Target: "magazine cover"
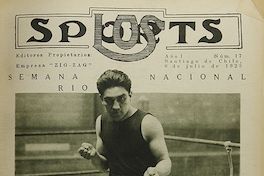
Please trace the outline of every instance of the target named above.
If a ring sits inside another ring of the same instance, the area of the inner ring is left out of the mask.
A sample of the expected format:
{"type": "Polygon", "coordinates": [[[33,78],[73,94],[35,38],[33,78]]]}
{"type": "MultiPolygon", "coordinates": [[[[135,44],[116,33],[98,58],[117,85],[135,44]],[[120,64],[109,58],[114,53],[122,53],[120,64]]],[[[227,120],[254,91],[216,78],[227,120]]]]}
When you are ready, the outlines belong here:
{"type": "Polygon", "coordinates": [[[0,2],[1,23],[0,28],[1,45],[0,114],[0,175],[35,176],[49,175],[134,176],[172,176],[176,175],[191,176],[240,176],[261,176],[263,172],[263,54],[264,35],[263,4],[254,0],[214,1],[118,1],[76,1],[66,0],[49,1],[32,0],[18,1],[13,0],[0,2]]]}

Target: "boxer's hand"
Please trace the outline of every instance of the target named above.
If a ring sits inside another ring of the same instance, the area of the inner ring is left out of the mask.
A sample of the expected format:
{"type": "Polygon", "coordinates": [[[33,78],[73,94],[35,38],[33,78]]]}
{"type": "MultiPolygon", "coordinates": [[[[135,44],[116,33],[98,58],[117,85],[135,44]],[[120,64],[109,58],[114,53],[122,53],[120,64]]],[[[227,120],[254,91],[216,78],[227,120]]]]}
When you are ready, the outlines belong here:
{"type": "Polygon", "coordinates": [[[89,159],[93,158],[96,154],[96,150],[93,146],[92,144],[88,143],[82,143],[82,145],[78,150],[78,151],[82,157],[86,158],[84,159],[89,159]]]}
{"type": "Polygon", "coordinates": [[[159,176],[159,175],[155,167],[148,167],[143,176],[159,176]]]}

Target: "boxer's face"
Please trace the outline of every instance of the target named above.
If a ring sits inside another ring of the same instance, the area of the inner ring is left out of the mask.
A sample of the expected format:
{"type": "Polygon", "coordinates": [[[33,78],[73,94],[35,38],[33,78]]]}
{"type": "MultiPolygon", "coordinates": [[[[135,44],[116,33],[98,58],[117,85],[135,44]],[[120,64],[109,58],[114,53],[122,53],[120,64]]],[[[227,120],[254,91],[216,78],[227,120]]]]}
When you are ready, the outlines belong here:
{"type": "Polygon", "coordinates": [[[103,95],[101,95],[102,104],[105,106],[107,111],[114,121],[121,121],[125,118],[127,113],[128,113],[130,107],[131,95],[125,88],[121,87],[113,87],[105,90],[103,95]]]}

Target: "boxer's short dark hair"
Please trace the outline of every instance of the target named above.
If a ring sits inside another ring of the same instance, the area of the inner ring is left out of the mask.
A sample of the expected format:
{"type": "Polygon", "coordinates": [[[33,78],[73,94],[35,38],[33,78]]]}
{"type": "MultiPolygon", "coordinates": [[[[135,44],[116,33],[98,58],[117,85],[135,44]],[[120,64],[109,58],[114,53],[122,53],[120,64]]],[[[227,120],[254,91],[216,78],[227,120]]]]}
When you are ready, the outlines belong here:
{"type": "Polygon", "coordinates": [[[125,88],[130,94],[131,88],[131,81],[129,77],[123,72],[115,69],[116,70],[108,70],[103,73],[99,78],[97,81],[97,88],[100,94],[103,95],[106,89],[114,87],[121,87],[125,88]]]}

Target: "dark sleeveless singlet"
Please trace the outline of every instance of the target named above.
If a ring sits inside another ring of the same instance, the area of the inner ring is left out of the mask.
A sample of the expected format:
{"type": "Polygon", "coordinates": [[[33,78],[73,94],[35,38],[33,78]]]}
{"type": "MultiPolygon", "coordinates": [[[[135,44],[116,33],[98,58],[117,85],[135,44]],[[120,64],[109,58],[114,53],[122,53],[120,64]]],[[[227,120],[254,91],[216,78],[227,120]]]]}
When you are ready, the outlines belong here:
{"type": "Polygon", "coordinates": [[[108,161],[110,170],[110,176],[142,176],[148,167],[155,167],[156,163],[155,159],[150,150],[148,144],[144,139],[141,132],[141,124],[144,117],[147,113],[140,110],[137,110],[132,116],[120,122],[113,121],[110,116],[106,113],[102,114],[101,133],[101,137],[103,141],[104,146],[106,150],[106,157],[108,161]]]}

